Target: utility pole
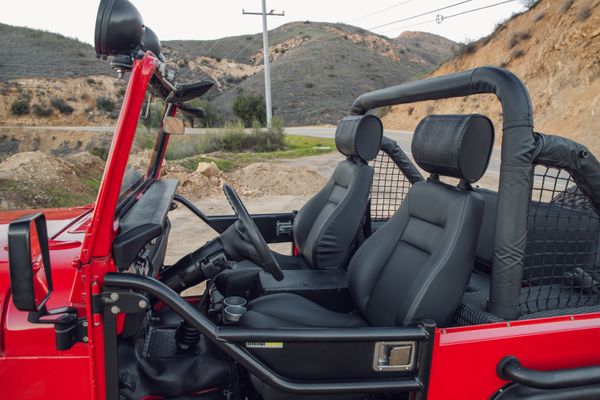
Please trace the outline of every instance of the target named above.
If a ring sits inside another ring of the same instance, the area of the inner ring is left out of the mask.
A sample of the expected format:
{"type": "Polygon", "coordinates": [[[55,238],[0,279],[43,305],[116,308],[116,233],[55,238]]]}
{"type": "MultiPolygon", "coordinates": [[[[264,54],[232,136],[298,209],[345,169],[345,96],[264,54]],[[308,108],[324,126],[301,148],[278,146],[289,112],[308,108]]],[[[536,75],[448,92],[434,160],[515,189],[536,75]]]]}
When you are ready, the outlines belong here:
{"type": "Polygon", "coordinates": [[[243,8],[242,13],[244,15],[262,15],[263,35],[263,62],[264,66],[265,88],[266,111],[267,121],[267,127],[271,127],[272,115],[271,86],[269,52],[269,43],[267,23],[267,16],[285,16],[285,12],[275,13],[275,10],[270,10],[267,14],[266,7],[266,0],[262,0],[262,12],[246,12],[243,8]]]}

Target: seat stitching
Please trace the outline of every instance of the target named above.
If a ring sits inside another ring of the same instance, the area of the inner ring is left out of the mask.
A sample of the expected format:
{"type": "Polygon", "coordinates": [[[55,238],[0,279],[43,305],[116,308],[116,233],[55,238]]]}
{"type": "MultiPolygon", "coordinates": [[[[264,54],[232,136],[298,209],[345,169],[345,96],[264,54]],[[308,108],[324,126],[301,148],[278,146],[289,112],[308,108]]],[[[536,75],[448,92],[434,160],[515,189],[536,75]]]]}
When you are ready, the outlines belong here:
{"type": "MultiPolygon", "coordinates": [[[[450,256],[451,251],[445,254],[442,259],[437,262],[437,265],[434,269],[433,273],[429,274],[427,278],[415,297],[415,298],[404,319],[404,321],[408,320],[412,318],[416,311],[416,307],[420,304],[425,294],[425,290],[431,282],[439,273],[443,264],[447,261],[450,256]]],[[[450,244],[450,249],[454,248],[456,243],[458,240],[458,232],[463,224],[457,224],[457,226],[453,232],[452,237],[452,241],[450,244]]],[[[467,197],[468,200],[463,204],[461,208],[460,213],[458,220],[461,221],[465,215],[467,204],[471,201],[471,197],[467,197]]]]}
{"type": "Polygon", "coordinates": [[[368,306],[371,299],[371,294],[373,290],[380,278],[382,273],[390,259],[396,247],[402,238],[406,228],[408,226],[408,222],[410,218],[410,207],[408,203],[410,202],[410,197],[407,196],[405,199],[405,203],[406,203],[409,210],[409,215],[407,221],[402,230],[398,238],[392,248],[388,256],[380,269],[376,278],[374,281],[366,301],[365,304],[365,313],[368,306]]]}

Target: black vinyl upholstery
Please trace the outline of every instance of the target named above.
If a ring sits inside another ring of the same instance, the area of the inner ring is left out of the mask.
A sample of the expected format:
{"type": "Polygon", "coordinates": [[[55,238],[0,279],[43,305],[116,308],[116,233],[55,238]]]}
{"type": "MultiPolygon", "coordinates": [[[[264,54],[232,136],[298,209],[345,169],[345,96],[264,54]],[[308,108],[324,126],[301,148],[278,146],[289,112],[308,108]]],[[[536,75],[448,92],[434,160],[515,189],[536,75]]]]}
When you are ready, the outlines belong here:
{"type": "MultiPolygon", "coordinates": [[[[294,220],[293,229],[294,243],[299,253],[297,257],[274,254],[282,269],[315,269],[346,268],[354,242],[364,222],[374,170],[366,163],[376,156],[381,145],[383,130],[381,122],[377,117],[369,115],[360,117],[345,117],[336,129],[336,143],[339,151],[348,157],[337,165],[332,175],[323,188],[300,209],[294,220]]],[[[250,286],[261,268],[250,262],[244,262],[235,270],[224,271],[215,281],[218,288],[224,295],[243,295],[241,288],[250,286]]]]}
{"type": "Polygon", "coordinates": [[[362,224],[367,206],[371,183],[373,176],[373,168],[362,162],[357,162],[348,159],[339,163],[332,176],[323,188],[303,206],[296,216],[294,223],[294,240],[299,253],[312,268],[340,268],[345,267],[348,260],[352,244],[362,224]]]}
{"type": "MultiPolygon", "coordinates": [[[[441,327],[450,325],[457,310],[473,269],[477,242],[484,211],[483,197],[466,187],[463,189],[445,184],[436,179],[430,179],[426,182],[417,182],[412,187],[394,216],[365,241],[352,258],[348,267],[348,289],[355,309],[354,313],[336,313],[295,294],[277,294],[264,296],[249,303],[247,312],[241,317],[240,325],[251,328],[324,327],[328,328],[371,326],[381,327],[410,326],[426,319],[432,319],[441,327]]],[[[479,145],[471,151],[488,154],[488,158],[479,158],[480,162],[472,162],[467,170],[471,173],[486,168],[494,139],[477,141],[479,145]]],[[[447,157],[446,151],[461,148],[433,145],[424,151],[431,161],[447,157]]],[[[288,398],[259,382],[255,385],[267,400],[288,398]]],[[[432,136],[426,141],[418,141],[417,148],[424,143],[437,143],[447,131],[433,128],[421,133],[432,136]]],[[[421,165],[435,176],[444,168],[434,162],[421,165]]],[[[463,177],[461,168],[453,168],[452,174],[467,182],[472,182],[473,174],[463,177]]],[[[487,128],[479,133],[490,136],[487,128]]]]}
{"type": "MultiPolygon", "coordinates": [[[[357,314],[370,326],[405,326],[414,324],[424,319],[434,319],[439,326],[449,325],[459,304],[473,268],[478,237],[484,211],[484,199],[472,190],[454,187],[431,178],[427,182],[417,182],[410,190],[395,215],[364,242],[351,259],[348,268],[348,288],[357,314]]],[[[488,164],[493,144],[493,125],[480,123],[476,132],[486,139],[470,141],[477,145],[467,147],[478,156],[468,162],[469,168],[461,168],[458,164],[460,158],[469,157],[461,145],[445,147],[437,145],[441,141],[449,142],[448,128],[442,124],[421,124],[420,136],[429,135],[428,140],[418,139],[413,148],[427,160],[421,167],[434,175],[446,170],[453,176],[470,182],[473,176],[482,174],[488,164]],[[456,160],[456,168],[450,168],[450,161],[442,165],[434,161],[439,159],[456,160]],[[459,152],[461,157],[445,154],[449,151],[459,152]],[[470,178],[462,175],[466,171],[470,178]],[[430,125],[425,131],[423,125],[430,125]]],[[[240,319],[243,326],[274,328],[284,325],[338,327],[354,321],[355,315],[335,313],[294,294],[268,295],[250,303],[246,314],[240,319]]],[[[458,135],[464,136],[464,127],[469,125],[475,117],[468,116],[436,116],[436,121],[450,120],[450,126],[455,127],[458,135]]]]}

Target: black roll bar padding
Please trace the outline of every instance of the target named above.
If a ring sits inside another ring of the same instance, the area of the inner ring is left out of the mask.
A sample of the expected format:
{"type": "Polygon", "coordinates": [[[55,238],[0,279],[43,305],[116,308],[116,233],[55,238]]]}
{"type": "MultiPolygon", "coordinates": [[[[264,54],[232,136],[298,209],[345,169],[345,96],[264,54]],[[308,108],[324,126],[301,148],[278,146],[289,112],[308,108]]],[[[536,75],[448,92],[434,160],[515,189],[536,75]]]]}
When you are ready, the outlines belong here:
{"type": "Polygon", "coordinates": [[[404,151],[400,147],[397,142],[385,136],[383,136],[381,144],[381,150],[385,152],[395,163],[412,185],[425,179],[416,167],[406,155],[404,151]]]}
{"type": "MultiPolygon", "coordinates": [[[[145,276],[120,273],[107,273],[104,278],[104,287],[109,288],[118,288],[142,290],[157,298],[170,308],[251,373],[267,384],[281,391],[298,394],[318,394],[375,393],[401,391],[402,392],[419,391],[424,389],[424,383],[417,377],[412,377],[358,381],[314,382],[307,383],[287,380],[274,372],[254,357],[244,349],[226,339],[229,330],[225,330],[225,338],[219,334],[220,330],[211,321],[174,291],[158,280],[145,276]]],[[[281,331],[271,330],[274,335],[285,332],[298,341],[301,336],[320,339],[328,338],[330,342],[340,341],[340,335],[352,339],[351,329],[340,329],[306,328],[281,331]]],[[[431,342],[431,334],[424,326],[412,340],[427,338],[431,342]]],[[[408,338],[403,332],[408,328],[396,328],[397,336],[390,334],[395,328],[382,328],[389,331],[389,337],[408,338]]],[[[377,328],[373,328],[375,333],[379,333],[377,328]]],[[[421,367],[428,368],[428,364],[421,367]]],[[[270,336],[264,338],[271,340],[270,336]]],[[[410,328],[411,333],[416,333],[410,328]]]]}
{"type": "Polygon", "coordinates": [[[527,387],[542,389],[563,389],[589,385],[600,384],[600,366],[563,369],[551,371],[543,371],[525,368],[515,356],[506,356],[497,364],[497,374],[501,379],[514,382],[527,387]]]}
{"type": "Polygon", "coordinates": [[[562,169],[569,172],[578,187],[590,200],[596,211],[600,213],[600,164],[594,155],[584,146],[568,138],[540,133],[536,133],[537,148],[534,163],[546,166],[562,169]]]}
{"type": "Polygon", "coordinates": [[[497,221],[504,221],[496,225],[494,257],[488,311],[504,319],[517,319],[520,314],[520,302],[519,297],[527,233],[527,217],[532,188],[533,160],[536,145],[533,130],[533,109],[527,89],[515,75],[504,69],[493,67],[481,67],[467,71],[408,83],[371,92],[359,96],[352,105],[352,114],[363,114],[374,108],[385,106],[487,93],[496,95],[501,104],[503,113],[503,128],[500,179],[497,213],[497,221]]]}

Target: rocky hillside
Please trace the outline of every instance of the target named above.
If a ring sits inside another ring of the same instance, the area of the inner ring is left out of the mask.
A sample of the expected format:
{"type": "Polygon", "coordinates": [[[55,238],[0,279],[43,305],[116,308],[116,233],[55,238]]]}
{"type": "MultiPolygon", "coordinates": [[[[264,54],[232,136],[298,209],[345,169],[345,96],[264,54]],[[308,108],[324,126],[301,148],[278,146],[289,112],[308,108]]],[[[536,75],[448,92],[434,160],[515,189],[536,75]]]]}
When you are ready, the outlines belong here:
{"type": "MultiPolygon", "coordinates": [[[[442,61],[450,57],[456,46],[454,42],[438,36],[420,32],[407,32],[392,40],[349,25],[311,22],[306,21],[286,24],[270,32],[270,43],[272,87],[274,114],[283,117],[288,124],[308,124],[335,123],[347,112],[352,100],[363,92],[412,79],[433,69],[442,61]]],[[[264,77],[262,73],[262,34],[256,34],[209,41],[170,41],[164,43],[165,54],[180,70],[180,76],[195,77],[209,76],[217,82],[217,87],[212,95],[223,112],[229,116],[234,98],[241,92],[253,94],[264,94],[264,77]]]]}
{"type": "MultiPolygon", "coordinates": [[[[430,71],[451,56],[456,47],[455,43],[439,36],[417,32],[407,32],[392,40],[349,25],[311,22],[306,21],[287,24],[270,31],[274,113],[284,118],[287,124],[334,123],[346,113],[353,99],[363,92],[412,79],[430,71]]],[[[116,79],[110,70],[108,63],[97,60],[92,46],[57,34],[0,24],[0,85],[0,121],[11,124],[101,124],[110,122],[111,113],[95,103],[98,97],[108,97],[118,103],[125,83],[116,79]],[[20,116],[11,112],[11,106],[17,101],[25,102],[28,107],[20,116]],[[65,112],[55,105],[59,101],[66,102],[73,111],[65,112]]],[[[163,41],[164,52],[171,67],[177,70],[179,78],[185,81],[208,78],[216,81],[216,86],[209,94],[226,116],[231,117],[231,105],[237,93],[264,94],[264,87],[262,69],[262,33],[206,41],[163,41]]]]}
{"type": "MultiPolygon", "coordinates": [[[[528,87],[534,107],[536,131],[558,134],[572,138],[590,147],[596,154],[600,154],[600,35],[600,0],[542,0],[528,11],[511,19],[497,28],[493,35],[467,47],[463,54],[447,62],[431,74],[437,76],[485,65],[499,66],[509,69],[522,79],[528,87]]],[[[396,107],[384,117],[384,122],[388,128],[413,129],[423,116],[433,113],[452,113],[479,112],[490,116],[495,122],[497,129],[501,126],[501,111],[498,103],[493,96],[483,95],[440,102],[427,102],[396,107]]]]}

